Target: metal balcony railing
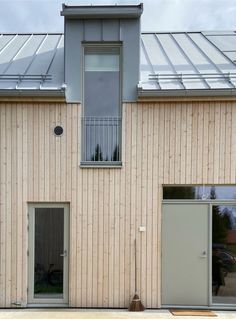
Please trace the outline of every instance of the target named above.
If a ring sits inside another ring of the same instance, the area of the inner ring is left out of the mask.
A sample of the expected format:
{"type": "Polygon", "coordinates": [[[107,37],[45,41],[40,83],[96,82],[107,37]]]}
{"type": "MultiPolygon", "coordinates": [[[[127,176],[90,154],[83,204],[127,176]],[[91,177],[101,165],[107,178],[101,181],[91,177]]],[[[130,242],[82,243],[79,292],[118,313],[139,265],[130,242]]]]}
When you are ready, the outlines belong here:
{"type": "Polygon", "coordinates": [[[101,163],[107,164],[108,162],[117,163],[121,161],[121,117],[97,117],[87,116],[82,118],[82,162],[88,162],[96,164],[103,164],[101,163]]]}

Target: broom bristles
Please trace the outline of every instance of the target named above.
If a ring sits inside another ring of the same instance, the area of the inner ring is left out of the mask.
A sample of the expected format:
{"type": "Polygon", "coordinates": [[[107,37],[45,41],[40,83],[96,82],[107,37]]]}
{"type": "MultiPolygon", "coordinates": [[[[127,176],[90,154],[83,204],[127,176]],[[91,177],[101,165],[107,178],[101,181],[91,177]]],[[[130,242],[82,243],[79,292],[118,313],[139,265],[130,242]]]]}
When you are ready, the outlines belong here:
{"type": "Polygon", "coordinates": [[[140,311],[144,311],[145,308],[144,307],[141,301],[141,300],[137,294],[135,294],[131,303],[129,307],[129,311],[137,312],[140,311]]]}

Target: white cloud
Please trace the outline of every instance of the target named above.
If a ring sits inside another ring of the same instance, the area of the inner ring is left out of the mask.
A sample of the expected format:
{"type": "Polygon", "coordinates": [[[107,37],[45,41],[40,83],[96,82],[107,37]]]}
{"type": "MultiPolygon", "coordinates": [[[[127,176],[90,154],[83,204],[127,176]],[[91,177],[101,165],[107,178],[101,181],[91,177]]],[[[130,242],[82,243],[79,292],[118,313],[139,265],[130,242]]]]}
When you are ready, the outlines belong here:
{"type": "MultiPolygon", "coordinates": [[[[143,0],[144,6],[144,13],[142,17],[142,31],[148,31],[203,30],[236,30],[236,0],[143,0]]],[[[61,5],[61,0],[7,0],[0,0],[0,32],[63,32],[63,19],[60,15],[61,5]]],[[[121,4],[136,4],[140,1],[132,0],[70,0],[65,2],[68,4],[112,4],[116,3],[121,4]]]]}
{"type": "Polygon", "coordinates": [[[145,9],[142,20],[143,21],[142,28],[144,30],[155,30],[160,31],[173,30],[223,30],[230,29],[236,30],[236,0],[157,0],[159,1],[151,0],[144,0],[144,7],[145,9]]]}
{"type": "Polygon", "coordinates": [[[6,1],[0,0],[1,11],[0,12],[0,32],[58,32],[63,31],[63,19],[60,15],[61,5],[60,1],[43,0],[39,1],[35,0],[21,1],[22,0],[6,1]]]}

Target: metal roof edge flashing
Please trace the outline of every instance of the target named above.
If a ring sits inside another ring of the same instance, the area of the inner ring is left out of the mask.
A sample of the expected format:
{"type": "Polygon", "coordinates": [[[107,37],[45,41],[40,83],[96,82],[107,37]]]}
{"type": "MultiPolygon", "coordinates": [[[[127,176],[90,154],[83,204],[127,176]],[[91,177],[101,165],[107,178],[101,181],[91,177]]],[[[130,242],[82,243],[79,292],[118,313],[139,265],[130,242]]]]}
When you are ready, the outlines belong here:
{"type": "Polygon", "coordinates": [[[211,97],[232,96],[236,97],[236,89],[213,89],[209,90],[205,89],[182,90],[148,90],[142,89],[139,85],[138,87],[138,97],[142,98],[143,97],[151,97],[155,98],[162,97],[211,97]]]}
{"type": "Polygon", "coordinates": [[[68,5],[62,4],[62,11],[59,13],[66,18],[73,19],[79,19],[77,18],[83,19],[112,18],[139,18],[143,11],[143,3],[136,5],[89,5],[91,6],[85,5],[78,6],[68,5]]]}
{"type": "Polygon", "coordinates": [[[16,90],[8,89],[0,89],[0,97],[8,97],[12,96],[17,97],[15,96],[30,97],[65,97],[65,90],[63,89],[57,90],[53,89],[48,89],[43,90],[43,89],[38,90],[32,89],[14,89],[16,90]]]}

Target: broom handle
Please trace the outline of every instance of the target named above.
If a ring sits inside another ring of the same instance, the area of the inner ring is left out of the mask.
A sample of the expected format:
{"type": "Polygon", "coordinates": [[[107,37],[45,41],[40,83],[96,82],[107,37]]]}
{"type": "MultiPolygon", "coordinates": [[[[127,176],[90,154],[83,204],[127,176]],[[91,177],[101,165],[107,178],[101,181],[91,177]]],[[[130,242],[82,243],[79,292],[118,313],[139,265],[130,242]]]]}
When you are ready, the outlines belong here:
{"type": "Polygon", "coordinates": [[[134,244],[135,248],[135,294],[137,294],[137,251],[136,238],[135,238],[134,242],[135,246],[134,244]]]}

